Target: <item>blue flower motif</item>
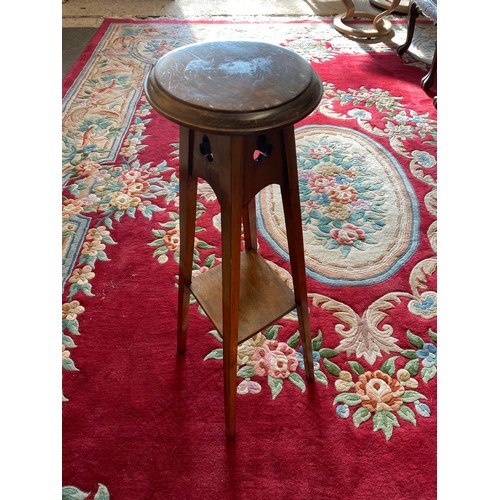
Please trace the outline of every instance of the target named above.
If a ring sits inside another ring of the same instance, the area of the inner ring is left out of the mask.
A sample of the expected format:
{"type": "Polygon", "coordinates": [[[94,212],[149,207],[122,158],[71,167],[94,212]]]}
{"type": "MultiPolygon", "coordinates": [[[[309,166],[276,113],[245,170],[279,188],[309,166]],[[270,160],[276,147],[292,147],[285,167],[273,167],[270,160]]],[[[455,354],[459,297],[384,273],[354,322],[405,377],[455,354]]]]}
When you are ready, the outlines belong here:
{"type": "Polygon", "coordinates": [[[98,147],[94,144],[90,144],[83,147],[83,152],[85,153],[89,153],[96,150],[97,148],[98,147]]]}
{"type": "Polygon", "coordinates": [[[423,359],[422,364],[425,367],[429,367],[437,364],[437,347],[433,344],[429,343],[425,343],[422,349],[416,351],[417,356],[422,359],[423,359]]]}
{"type": "Polygon", "coordinates": [[[380,221],[374,221],[372,224],[372,228],[376,231],[380,230],[387,224],[383,221],[379,220],[380,221]]]}
{"type": "MultiPolygon", "coordinates": [[[[302,350],[302,346],[301,345],[298,352],[296,352],[296,357],[299,363],[299,365],[302,370],[305,370],[305,366],[303,354],[302,350]]],[[[313,351],[313,366],[314,370],[318,370],[320,368],[319,361],[321,356],[320,355],[318,351],[313,351]]]]}
{"type": "Polygon", "coordinates": [[[424,124],[429,122],[430,121],[428,115],[428,113],[426,113],[422,115],[418,115],[417,113],[413,112],[411,112],[411,117],[414,123],[417,124],[424,124]]]}
{"type": "Polygon", "coordinates": [[[425,151],[421,151],[417,150],[412,152],[412,156],[416,159],[419,164],[425,168],[431,168],[436,165],[436,161],[434,156],[425,151]]]}
{"type": "Polygon", "coordinates": [[[342,173],[335,176],[335,181],[339,184],[349,185],[351,178],[342,173]]]}
{"type": "Polygon", "coordinates": [[[409,310],[414,314],[418,315],[425,318],[431,318],[437,315],[437,296],[435,292],[424,292],[420,298],[420,300],[412,300],[408,305],[409,310]]]}
{"type": "MultiPolygon", "coordinates": [[[[347,114],[351,116],[359,118],[368,120],[372,118],[372,114],[369,112],[365,110],[357,108],[350,110],[347,114]]],[[[348,100],[352,100],[352,98],[348,100]]]]}
{"type": "Polygon", "coordinates": [[[435,302],[434,297],[430,296],[428,296],[420,303],[420,307],[423,309],[428,309],[434,306],[435,302]]]}
{"type": "Polygon", "coordinates": [[[431,413],[431,411],[428,405],[417,400],[415,403],[415,408],[418,414],[424,417],[430,417],[431,413]]]}
{"type": "Polygon", "coordinates": [[[404,124],[410,120],[410,117],[407,116],[405,111],[401,111],[394,117],[396,122],[400,124],[404,124]]]}
{"type": "Polygon", "coordinates": [[[336,408],[336,412],[339,417],[345,419],[349,417],[350,411],[348,405],[344,404],[338,404],[336,408]]]}
{"type": "Polygon", "coordinates": [[[345,94],[342,94],[340,98],[340,102],[342,105],[349,102],[354,100],[354,96],[353,95],[344,93],[345,94]]]}

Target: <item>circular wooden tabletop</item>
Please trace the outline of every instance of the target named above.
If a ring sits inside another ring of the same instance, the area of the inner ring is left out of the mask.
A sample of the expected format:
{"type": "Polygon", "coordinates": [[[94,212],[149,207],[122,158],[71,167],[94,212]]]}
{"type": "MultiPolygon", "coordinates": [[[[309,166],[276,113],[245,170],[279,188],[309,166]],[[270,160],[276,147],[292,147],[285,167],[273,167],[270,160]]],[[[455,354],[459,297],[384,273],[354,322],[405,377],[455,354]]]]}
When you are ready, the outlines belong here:
{"type": "Polygon", "coordinates": [[[317,74],[308,62],[294,52],[279,46],[261,42],[243,41],[216,41],[190,45],[172,51],[161,58],[149,73],[146,84],[146,94],[151,105],[162,115],[175,122],[193,129],[229,134],[246,134],[295,123],[309,114],[317,107],[322,95],[322,84],[317,74]]]}

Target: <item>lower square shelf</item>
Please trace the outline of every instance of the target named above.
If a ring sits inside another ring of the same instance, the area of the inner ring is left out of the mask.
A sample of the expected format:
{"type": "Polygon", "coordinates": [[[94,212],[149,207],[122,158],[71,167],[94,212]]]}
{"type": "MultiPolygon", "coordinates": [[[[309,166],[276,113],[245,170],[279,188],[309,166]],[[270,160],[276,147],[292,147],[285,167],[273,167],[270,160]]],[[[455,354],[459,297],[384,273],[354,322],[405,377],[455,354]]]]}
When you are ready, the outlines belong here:
{"type": "MultiPolygon", "coordinates": [[[[294,309],[296,305],[293,292],[271,268],[262,257],[254,251],[245,251],[240,254],[240,294],[239,311],[238,342],[240,343],[254,335],[294,309]]],[[[222,263],[208,271],[193,278],[190,288],[193,295],[221,335],[223,337],[222,304],[222,263]]]]}

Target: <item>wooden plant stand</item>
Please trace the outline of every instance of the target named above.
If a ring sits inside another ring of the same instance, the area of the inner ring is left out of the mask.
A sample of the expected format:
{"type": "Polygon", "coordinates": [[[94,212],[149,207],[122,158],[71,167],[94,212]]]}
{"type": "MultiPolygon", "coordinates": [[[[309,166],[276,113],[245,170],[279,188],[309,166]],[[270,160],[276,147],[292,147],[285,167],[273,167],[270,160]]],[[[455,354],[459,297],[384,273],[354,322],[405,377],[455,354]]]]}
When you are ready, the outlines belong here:
{"type": "Polygon", "coordinates": [[[265,42],[221,41],[190,45],[173,51],[162,57],[148,75],[146,89],[148,100],[158,112],[180,126],[180,262],[178,304],[178,353],[185,353],[188,321],[189,297],[192,293],[223,338],[223,359],[226,438],[233,439],[236,433],[237,346],[292,310],[297,309],[300,336],[303,348],[307,381],[314,381],[299,192],[298,187],[294,124],[312,112],[319,104],[322,94],[322,84],[317,74],[307,62],[292,51],[265,42]],[[262,188],[275,183],[281,188],[293,282],[293,292],[257,252],[257,238],[255,196],[262,188]],[[221,208],[222,264],[196,277],[192,276],[197,190],[198,177],[204,179],[214,190],[221,208]],[[241,253],[241,231],[243,221],[245,248],[241,253]]]}

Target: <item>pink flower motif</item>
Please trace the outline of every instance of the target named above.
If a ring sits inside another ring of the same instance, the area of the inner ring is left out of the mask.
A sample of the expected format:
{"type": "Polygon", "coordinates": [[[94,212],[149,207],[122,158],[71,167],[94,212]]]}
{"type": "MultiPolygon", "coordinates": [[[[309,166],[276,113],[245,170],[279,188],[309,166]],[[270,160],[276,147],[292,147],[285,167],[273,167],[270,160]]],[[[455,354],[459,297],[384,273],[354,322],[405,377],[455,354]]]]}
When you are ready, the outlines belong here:
{"type": "Polygon", "coordinates": [[[309,156],[314,159],[320,159],[327,155],[331,154],[332,150],[330,147],[326,146],[317,146],[319,147],[309,149],[309,156]]]}
{"type": "Polygon", "coordinates": [[[276,379],[280,378],[284,379],[289,377],[290,372],[295,372],[299,363],[297,359],[295,350],[283,342],[273,341],[266,341],[264,345],[256,349],[251,359],[255,362],[254,367],[255,374],[261,376],[269,376],[276,379]]]}
{"type": "Polygon", "coordinates": [[[334,189],[336,185],[334,180],[331,178],[320,174],[316,174],[308,179],[308,187],[312,190],[318,193],[323,193],[329,190],[334,189]]]}
{"type": "Polygon", "coordinates": [[[192,276],[195,277],[200,275],[209,270],[210,269],[206,266],[201,266],[200,269],[194,269],[192,272],[192,276]]]}
{"type": "Polygon", "coordinates": [[[330,232],[330,236],[338,242],[338,243],[346,245],[352,245],[356,241],[365,239],[365,234],[363,230],[349,223],[344,223],[341,229],[334,228],[330,232]]]}
{"type": "Polygon", "coordinates": [[[321,205],[320,205],[313,200],[309,199],[305,201],[305,204],[308,209],[315,209],[320,208],[321,205]]]}
{"type": "Polygon", "coordinates": [[[137,169],[129,169],[131,170],[127,170],[123,171],[119,178],[119,180],[124,181],[136,181],[141,179],[144,180],[148,178],[149,177],[149,173],[144,171],[145,170],[137,169]]]}
{"type": "Polygon", "coordinates": [[[237,393],[240,394],[256,394],[260,392],[261,390],[261,385],[257,382],[249,380],[244,380],[242,381],[241,381],[237,388],[237,393]]]}
{"type": "Polygon", "coordinates": [[[100,164],[96,162],[92,161],[88,161],[90,162],[83,162],[77,165],[76,168],[77,173],[82,177],[86,177],[95,175],[101,168],[100,164]]]}
{"type": "Polygon", "coordinates": [[[74,215],[78,214],[82,211],[83,205],[83,201],[79,199],[67,199],[62,201],[62,218],[67,219],[74,215]]]}
{"type": "Polygon", "coordinates": [[[329,192],[329,196],[332,201],[342,203],[350,203],[358,199],[358,195],[355,189],[352,187],[344,185],[336,186],[329,192]]]}

